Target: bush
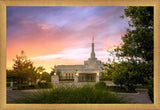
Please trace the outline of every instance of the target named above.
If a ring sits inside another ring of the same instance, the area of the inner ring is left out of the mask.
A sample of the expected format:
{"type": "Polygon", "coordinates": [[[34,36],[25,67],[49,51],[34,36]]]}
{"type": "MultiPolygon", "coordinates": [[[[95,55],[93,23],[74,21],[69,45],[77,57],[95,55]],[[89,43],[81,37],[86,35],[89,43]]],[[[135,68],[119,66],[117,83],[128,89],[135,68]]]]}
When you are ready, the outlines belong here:
{"type": "Polygon", "coordinates": [[[29,89],[29,85],[27,83],[23,83],[22,85],[21,83],[21,86],[17,84],[17,89],[20,90],[29,89]]]}
{"type": "Polygon", "coordinates": [[[52,88],[53,87],[51,82],[45,82],[41,83],[43,82],[38,82],[38,88],[52,88]]]}
{"type": "Polygon", "coordinates": [[[24,97],[23,99],[19,99],[15,102],[20,103],[123,103],[122,99],[111,93],[111,92],[99,89],[96,89],[93,87],[88,86],[78,87],[73,86],[69,87],[70,86],[66,87],[62,86],[62,87],[55,88],[50,90],[46,90],[35,92],[32,95],[24,97]]]}
{"type": "Polygon", "coordinates": [[[127,87],[125,85],[126,91],[131,92],[135,92],[135,86],[132,85],[127,87]]]}
{"type": "Polygon", "coordinates": [[[10,83],[6,83],[7,87],[10,87],[10,83]]]}
{"type": "Polygon", "coordinates": [[[30,90],[31,89],[33,89],[37,88],[37,86],[33,84],[31,85],[29,85],[30,90]]]}
{"type": "MultiPolygon", "coordinates": [[[[31,84],[33,85],[23,84],[22,83],[21,87],[16,88],[19,90],[32,89],[36,89],[37,87],[38,86],[31,84]]],[[[16,90],[15,88],[14,90],[16,90]]]]}
{"type": "Polygon", "coordinates": [[[136,93],[136,91],[134,90],[130,91],[126,90],[127,89],[123,86],[106,86],[107,90],[109,90],[113,92],[117,92],[128,93],[136,93]]]}
{"type": "Polygon", "coordinates": [[[153,103],[154,101],[154,96],[153,91],[154,93],[153,88],[154,87],[150,86],[148,88],[148,93],[150,98],[153,103]]]}
{"type": "Polygon", "coordinates": [[[106,87],[106,83],[103,81],[99,81],[101,82],[97,82],[95,85],[95,88],[98,89],[105,89],[106,87]]]}
{"type": "Polygon", "coordinates": [[[33,85],[35,84],[30,85],[26,84],[23,84],[19,87],[18,85],[13,87],[18,87],[13,89],[14,90],[19,90],[32,89],[39,89],[48,88],[52,88],[53,87],[51,82],[47,82],[43,83],[42,82],[38,82],[38,85],[33,85]]]}

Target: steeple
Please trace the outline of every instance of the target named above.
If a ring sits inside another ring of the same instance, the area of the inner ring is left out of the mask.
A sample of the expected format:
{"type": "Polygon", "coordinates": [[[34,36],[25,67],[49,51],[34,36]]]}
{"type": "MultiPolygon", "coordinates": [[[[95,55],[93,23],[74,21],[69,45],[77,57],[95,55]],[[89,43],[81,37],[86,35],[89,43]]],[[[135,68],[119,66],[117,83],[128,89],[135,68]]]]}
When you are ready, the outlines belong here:
{"type": "Polygon", "coordinates": [[[94,36],[92,36],[92,43],[94,43],[94,36]]]}
{"type": "Polygon", "coordinates": [[[92,38],[92,48],[91,55],[91,59],[97,59],[95,58],[94,45],[94,35],[92,38]]]}

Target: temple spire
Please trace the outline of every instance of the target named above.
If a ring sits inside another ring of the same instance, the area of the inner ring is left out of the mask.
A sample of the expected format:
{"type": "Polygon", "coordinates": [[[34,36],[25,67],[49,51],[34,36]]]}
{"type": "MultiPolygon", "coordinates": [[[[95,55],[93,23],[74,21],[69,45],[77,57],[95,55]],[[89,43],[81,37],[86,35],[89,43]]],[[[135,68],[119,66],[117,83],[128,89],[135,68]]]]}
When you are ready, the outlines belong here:
{"type": "Polygon", "coordinates": [[[91,59],[95,59],[95,55],[94,48],[94,35],[92,38],[92,48],[91,55],[91,59]]]}
{"type": "Polygon", "coordinates": [[[94,43],[94,35],[92,38],[92,43],[94,43]]]}

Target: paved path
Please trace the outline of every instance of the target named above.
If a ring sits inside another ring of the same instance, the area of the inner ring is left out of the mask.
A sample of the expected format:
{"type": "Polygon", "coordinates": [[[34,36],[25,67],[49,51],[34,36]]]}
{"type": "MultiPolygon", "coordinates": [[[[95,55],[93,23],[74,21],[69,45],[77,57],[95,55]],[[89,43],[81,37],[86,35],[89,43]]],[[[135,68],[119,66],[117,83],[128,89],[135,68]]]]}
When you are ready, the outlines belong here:
{"type": "Polygon", "coordinates": [[[12,90],[11,88],[7,87],[7,103],[15,103],[15,100],[23,98],[25,96],[30,95],[34,92],[36,92],[42,90],[42,91],[47,90],[47,91],[51,89],[38,89],[24,90],[12,90]]]}
{"type": "Polygon", "coordinates": [[[19,90],[12,90],[7,88],[7,103],[15,103],[15,100],[22,98],[24,95],[27,96],[25,95],[29,95],[29,91],[27,92],[26,92],[19,90]]]}
{"type": "MultiPolygon", "coordinates": [[[[124,101],[128,102],[129,103],[135,103],[144,104],[148,104],[152,103],[150,99],[149,98],[148,94],[131,93],[116,93],[116,94],[124,99],[124,101]]],[[[28,95],[29,95],[33,92],[37,91],[36,89],[32,90],[12,90],[8,88],[7,89],[7,103],[15,103],[15,99],[17,99],[22,98],[25,94],[25,96],[28,95]]],[[[50,89],[45,89],[48,90],[50,89]]]]}
{"type": "Polygon", "coordinates": [[[125,101],[129,103],[133,103],[146,104],[152,104],[152,102],[149,97],[148,94],[132,93],[115,93],[119,95],[118,96],[122,97],[124,100],[125,101]]]}

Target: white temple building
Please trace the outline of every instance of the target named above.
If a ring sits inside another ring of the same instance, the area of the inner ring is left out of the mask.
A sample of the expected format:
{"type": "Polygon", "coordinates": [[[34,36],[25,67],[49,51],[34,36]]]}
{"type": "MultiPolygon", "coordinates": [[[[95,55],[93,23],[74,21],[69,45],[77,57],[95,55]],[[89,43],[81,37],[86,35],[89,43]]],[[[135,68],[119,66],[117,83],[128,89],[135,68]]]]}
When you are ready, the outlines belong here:
{"type": "Polygon", "coordinates": [[[53,68],[55,68],[55,72],[58,73],[59,71],[60,75],[60,79],[74,79],[74,82],[98,82],[101,75],[103,64],[103,62],[102,62],[96,58],[94,48],[94,36],[92,39],[91,51],[90,58],[87,59],[89,60],[84,61],[84,65],[58,65],[53,68]]]}

